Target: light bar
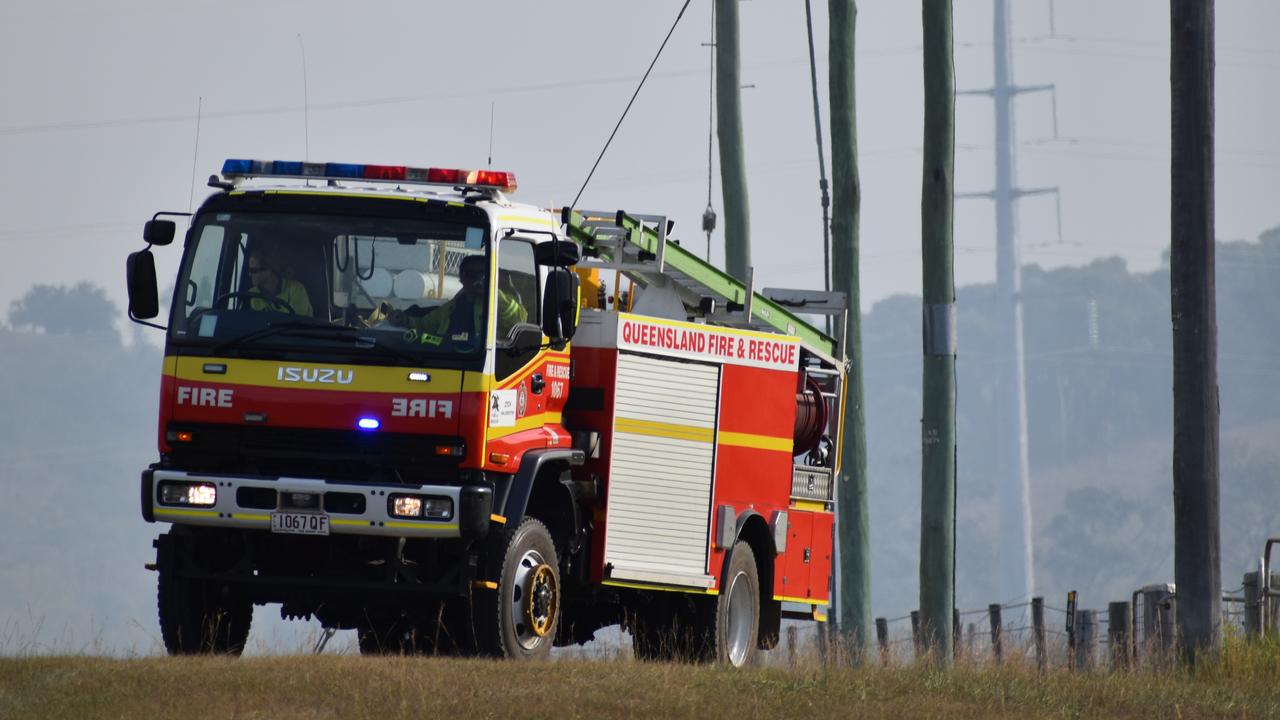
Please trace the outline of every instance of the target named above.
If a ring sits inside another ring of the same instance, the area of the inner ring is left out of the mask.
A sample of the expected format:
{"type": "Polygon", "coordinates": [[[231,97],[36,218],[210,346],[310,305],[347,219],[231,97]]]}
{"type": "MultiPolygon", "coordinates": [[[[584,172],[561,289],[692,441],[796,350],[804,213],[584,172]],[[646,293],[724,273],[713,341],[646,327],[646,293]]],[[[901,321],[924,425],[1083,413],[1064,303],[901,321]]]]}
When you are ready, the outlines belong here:
{"type": "Polygon", "coordinates": [[[281,177],[316,179],[355,180],[369,182],[390,182],[489,188],[512,192],[517,188],[514,173],[504,171],[437,168],[417,168],[401,166],[337,163],[317,163],[293,161],[274,161],[243,159],[227,159],[222,168],[223,178],[281,177]]]}

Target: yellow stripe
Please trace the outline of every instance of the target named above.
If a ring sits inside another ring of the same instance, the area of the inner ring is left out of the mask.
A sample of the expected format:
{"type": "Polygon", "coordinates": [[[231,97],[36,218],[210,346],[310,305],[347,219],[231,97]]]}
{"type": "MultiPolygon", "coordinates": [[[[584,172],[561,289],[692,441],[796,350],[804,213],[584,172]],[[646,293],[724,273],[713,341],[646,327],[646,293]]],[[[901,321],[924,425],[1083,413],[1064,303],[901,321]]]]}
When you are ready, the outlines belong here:
{"type": "Polygon", "coordinates": [[[619,432],[626,432],[649,436],[709,443],[713,441],[714,431],[709,428],[620,417],[615,420],[615,430],[619,432]]]}
{"type": "Polygon", "coordinates": [[[459,530],[459,524],[410,523],[396,522],[386,522],[384,525],[389,528],[442,531],[459,530]]]}
{"type": "Polygon", "coordinates": [[[822,512],[826,511],[826,506],[825,502],[806,500],[796,500],[791,503],[792,508],[801,510],[822,512]]]}
{"type": "Polygon", "coordinates": [[[621,587],[635,589],[710,595],[718,595],[718,590],[713,588],[706,589],[677,587],[645,584],[610,580],[606,580],[601,583],[607,586],[621,587]]]}
{"type": "Polygon", "coordinates": [[[773,598],[776,601],[823,606],[824,607],[829,605],[829,601],[814,599],[816,598],[802,598],[774,595],[773,598]]]}
{"type": "Polygon", "coordinates": [[[487,389],[485,377],[482,373],[422,368],[351,365],[325,365],[284,361],[172,356],[172,362],[166,358],[164,373],[181,380],[269,387],[316,389],[361,392],[397,392],[418,394],[476,392],[487,389]],[[335,371],[333,379],[341,372],[345,379],[350,372],[351,383],[347,384],[287,381],[280,379],[280,367],[286,367],[305,369],[330,369],[335,371]],[[226,366],[226,374],[207,374],[202,370],[205,363],[215,363],[226,366]],[[432,377],[429,382],[408,381],[409,372],[426,372],[432,377]]]}
{"type": "Polygon", "coordinates": [[[232,518],[237,520],[252,521],[270,521],[270,515],[244,514],[233,514],[232,518]]]}
{"type": "Polygon", "coordinates": [[[330,524],[336,526],[363,527],[369,527],[371,522],[362,520],[336,519],[330,518],[330,524]]]}
{"type": "Polygon", "coordinates": [[[472,586],[478,589],[485,589],[494,590],[498,589],[498,583],[494,581],[474,581],[472,586]]]}
{"type": "Polygon", "coordinates": [[[501,524],[506,524],[507,520],[504,516],[497,514],[491,514],[490,518],[493,522],[501,524]]]}
{"type": "Polygon", "coordinates": [[[813,611],[813,619],[818,622],[826,622],[828,619],[827,613],[819,610],[815,608],[813,611]]]}
{"type": "Polygon", "coordinates": [[[561,422],[562,413],[556,412],[545,412],[528,415],[517,420],[514,426],[489,428],[487,440],[489,442],[526,430],[540,428],[547,424],[557,424],[561,422]]]}
{"type": "Polygon", "coordinates": [[[556,223],[548,217],[544,217],[520,215],[499,215],[499,221],[505,223],[525,223],[541,225],[551,227],[555,227],[556,223]]]}
{"type": "Polygon", "coordinates": [[[217,518],[220,514],[216,511],[193,510],[177,509],[157,508],[153,510],[155,515],[160,515],[184,517],[217,518]]]}
{"type": "Polygon", "coordinates": [[[773,451],[784,451],[790,454],[793,449],[794,442],[791,437],[781,437],[722,431],[718,435],[718,444],[725,445],[761,449],[773,451]]]}

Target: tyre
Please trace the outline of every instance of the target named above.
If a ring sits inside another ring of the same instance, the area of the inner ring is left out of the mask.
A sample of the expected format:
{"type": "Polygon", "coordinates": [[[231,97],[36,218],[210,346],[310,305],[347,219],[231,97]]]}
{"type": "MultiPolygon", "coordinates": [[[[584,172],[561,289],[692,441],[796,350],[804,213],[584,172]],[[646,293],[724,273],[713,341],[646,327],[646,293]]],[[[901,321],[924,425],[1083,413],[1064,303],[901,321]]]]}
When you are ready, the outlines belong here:
{"type": "Polygon", "coordinates": [[[488,551],[489,579],[496,581],[498,588],[476,590],[472,620],[477,648],[484,654],[515,659],[540,659],[548,656],[555,637],[561,605],[558,559],[550,533],[543,523],[533,518],[526,518],[517,525],[495,536],[488,551]]]}
{"type": "Polygon", "coordinates": [[[223,587],[177,576],[172,568],[161,568],[159,572],[157,605],[162,637],[167,651],[171,655],[198,654],[221,654],[237,656],[243,652],[252,619],[252,603],[225,593],[223,587]]]}
{"type": "Polygon", "coordinates": [[[747,542],[739,540],[733,546],[727,559],[718,597],[715,604],[714,633],[715,656],[717,661],[737,668],[753,663],[756,659],[760,614],[760,593],[758,573],[753,551],[747,542]]]}

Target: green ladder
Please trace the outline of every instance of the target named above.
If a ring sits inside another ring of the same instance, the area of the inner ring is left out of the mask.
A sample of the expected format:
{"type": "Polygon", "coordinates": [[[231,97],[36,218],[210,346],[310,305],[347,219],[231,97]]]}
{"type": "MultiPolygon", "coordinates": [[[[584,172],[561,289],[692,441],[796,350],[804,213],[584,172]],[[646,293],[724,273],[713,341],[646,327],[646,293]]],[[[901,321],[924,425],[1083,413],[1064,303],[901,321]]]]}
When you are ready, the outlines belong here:
{"type": "Polygon", "coordinates": [[[614,214],[564,207],[561,212],[561,220],[569,237],[583,248],[585,255],[608,258],[612,264],[604,266],[617,268],[630,276],[661,275],[685,291],[686,297],[710,298],[727,312],[719,313],[702,311],[715,323],[781,333],[798,337],[807,345],[833,359],[840,359],[839,342],[796,315],[778,302],[750,289],[746,285],[666,238],[669,225],[662,216],[632,215],[620,210],[614,214]],[[621,257],[612,257],[619,249],[621,257]]]}

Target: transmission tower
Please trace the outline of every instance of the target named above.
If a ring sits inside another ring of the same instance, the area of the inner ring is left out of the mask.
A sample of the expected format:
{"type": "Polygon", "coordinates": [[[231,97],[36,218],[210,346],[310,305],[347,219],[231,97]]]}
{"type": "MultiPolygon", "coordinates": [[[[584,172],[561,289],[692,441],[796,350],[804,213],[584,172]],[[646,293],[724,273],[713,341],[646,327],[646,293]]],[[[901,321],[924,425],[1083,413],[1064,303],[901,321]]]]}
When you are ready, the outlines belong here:
{"type": "Polygon", "coordinates": [[[1034,594],[1033,545],[1030,506],[1030,491],[1020,254],[1017,240],[1016,201],[1028,195],[1058,194],[1058,188],[1021,188],[1016,181],[1014,98],[1023,93],[1054,91],[1053,84],[1020,86],[1013,83],[1009,35],[1008,0],[994,0],[994,79],[992,88],[957,92],[957,95],[989,96],[995,103],[995,139],[996,187],[992,192],[955,194],[957,198],[988,198],[995,202],[997,261],[998,375],[996,436],[998,493],[1000,499],[999,564],[1002,599],[1029,599],[1034,594]]]}

